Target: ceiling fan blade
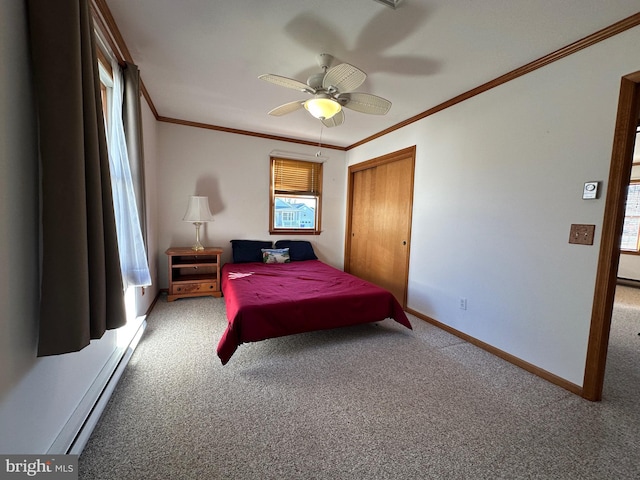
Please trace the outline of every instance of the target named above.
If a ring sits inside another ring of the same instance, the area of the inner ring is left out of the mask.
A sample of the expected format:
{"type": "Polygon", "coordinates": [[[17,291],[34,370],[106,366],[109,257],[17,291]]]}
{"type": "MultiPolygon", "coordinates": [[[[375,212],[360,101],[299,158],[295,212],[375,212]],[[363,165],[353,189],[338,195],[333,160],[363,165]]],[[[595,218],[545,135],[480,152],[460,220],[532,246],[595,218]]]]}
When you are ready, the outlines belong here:
{"type": "Polygon", "coordinates": [[[290,102],[279,106],[275,108],[268,112],[269,115],[277,116],[281,116],[295,111],[303,107],[305,101],[293,101],[295,102],[290,102]]]}
{"type": "Polygon", "coordinates": [[[351,93],[338,94],[336,97],[343,107],[367,114],[383,115],[388,112],[392,105],[390,101],[378,96],[366,93],[353,92],[351,93]]]}
{"type": "Polygon", "coordinates": [[[338,91],[347,92],[351,91],[359,87],[365,80],[367,76],[363,71],[349,64],[343,63],[328,70],[323,80],[323,88],[327,89],[333,87],[338,91]]]}
{"type": "Polygon", "coordinates": [[[312,94],[315,93],[315,89],[312,88],[308,85],[297,80],[286,77],[281,76],[272,74],[262,74],[258,78],[279,86],[281,86],[312,94]]]}
{"type": "Polygon", "coordinates": [[[344,113],[342,110],[336,114],[332,117],[328,119],[321,120],[324,125],[329,128],[338,126],[344,123],[345,117],[344,113]]]}

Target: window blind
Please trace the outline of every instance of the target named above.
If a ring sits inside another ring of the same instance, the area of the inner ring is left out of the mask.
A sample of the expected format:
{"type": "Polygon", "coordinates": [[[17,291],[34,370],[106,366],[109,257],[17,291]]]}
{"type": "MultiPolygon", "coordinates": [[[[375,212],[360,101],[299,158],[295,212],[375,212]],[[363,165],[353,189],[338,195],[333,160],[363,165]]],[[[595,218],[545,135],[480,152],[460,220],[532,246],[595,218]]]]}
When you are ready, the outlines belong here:
{"type": "Polygon", "coordinates": [[[273,166],[272,170],[273,174],[273,179],[274,193],[279,194],[319,195],[321,191],[321,181],[322,165],[321,163],[287,159],[272,158],[273,166]]]}
{"type": "Polygon", "coordinates": [[[625,209],[625,213],[621,243],[620,247],[622,250],[638,252],[640,241],[640,183],[633,182],[628,185],[625,209]]]}

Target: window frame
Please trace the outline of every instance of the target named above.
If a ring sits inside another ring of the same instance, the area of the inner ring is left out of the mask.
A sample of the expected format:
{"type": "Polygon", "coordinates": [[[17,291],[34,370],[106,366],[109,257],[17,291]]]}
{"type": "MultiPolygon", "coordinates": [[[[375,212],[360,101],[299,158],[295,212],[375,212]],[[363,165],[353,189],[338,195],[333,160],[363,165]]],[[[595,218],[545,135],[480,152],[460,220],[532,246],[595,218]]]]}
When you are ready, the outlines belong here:
{"type": "Polygon", "coordinates": [[[111,65],[106,55],[98,45],[96,48],[98,60],[98,69],[100,80],[100,88],[102,105],[103,117],[105,125],[105,132],[108,132],[111,99],[113,84],[113,73],[111,65]]]}
{"type": "Polygon", "coordinates": [[[278,235],[282,234],[291,235],[319,235],[321,231],[322,195],[323,171],[323,162],[316,162],[309,160],[303,160],[274,156],[270,156],[269,219],[269,233],[273,235],[278,235]],[[294,198],[305,199],[314,198],[316,204],[315,213],[315,223],[313,228],[295,228],[289,227],[283,228],[274,226],[276,218],[275,209],[276,198],[294,198]],[[315,180],[309,180],[306,184],[306,188],[301,186],[288,188],[284,190],[278,189],[279,184],[276,178],[276,167],[279,163],[282,169],[282,164],[289,164],[286,168],[295,169],[296,165],[313,170],[313,176],[315,180]]]}
{"type": "MultiPolygon", "coordinates": [[[[629,193],[629,187],[633,186],[637,186],[638,189],[640,189],[640,179],[631,179],[629,183],[627,191],[627,197],[625,200],[625,212],[623,224],[623,230],[622,234],[624,234],[624,226],[626,223],[626,219],[629,217],[638,219],[638,227],[637,237],[638,239],[635,250],[631,249],[627,249],[623,248],[622,238],[621,236],[620,249],[620,253],[628,255],[640,255],[640,215],[627,215],[627,204],[629,193]]],[[[638,196],[640,197],[640,192],[638,192],[638,196]]],[[[634,166],[639,164],[634,164],[634,166]]]]}

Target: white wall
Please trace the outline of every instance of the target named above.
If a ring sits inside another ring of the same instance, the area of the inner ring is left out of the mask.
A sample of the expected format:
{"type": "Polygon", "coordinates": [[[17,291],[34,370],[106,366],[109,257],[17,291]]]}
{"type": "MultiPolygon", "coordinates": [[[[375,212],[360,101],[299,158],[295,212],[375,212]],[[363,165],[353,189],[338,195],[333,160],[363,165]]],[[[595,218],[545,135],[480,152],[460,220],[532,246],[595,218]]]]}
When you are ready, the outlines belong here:
{"type": "Polygon", "coordinates": [[[408,297],[409,307],[576,384],[582,384],[613,135],[621,76],[640,69],[637,52],[640,41],[640,28],[636,28],[464,102],[347,153],[350,165],[414,144],[417,145],[416,170],[408,297]],[[594,246],[568,245],[569,229],[572,223],[596,224],[596,240],[594,246]],[[599,201],[580,199],[584,181],[603,180],[605,189],[599,201]],[[468,298],[468,310],[459,310],[459,297],[468,298]]]}
{"type": "Polygon", "coordinates": [[[0,56],[2,63],[0,74],[0,260],[2,266],[0,273],[0,399],[31,365],[35,344],[37,305],[38,288],[36,283],[38,271],[38,227],[34,219],[38,213],[37,194],[37,152],[35,144],[35,131],[32,112],[33,104],[30,92],[31,84],[25,59],[28,55],[26,48],[26,31],[23,1],[0,2],[0,56]]]}
{"type": "Polygon", "coordinates": [[[36,359],[37,323],[39,297],[38,250],[38,165],[35,124],[28,63],[25,11],[22,0],[0,2],[0,30],[2,36],[0,56],[11,68],[3,69],[0,77],[2,132],[2,183],[0,252],[2,256],[1,320],[0,327],[2,331],[0,401],[0,453],[41,453],[46,452],[113,351],[115,335],[107,334],[104,339],[76,354],[36,359]]]}
{"type": "Polygon", "coordinates": [[[640,255],[632,255],[623,253],[620,257],[618,275],[617,275],[619,279],[623,279],[640,281],[640,255]]]}
{"type": "Polygon", "coordinates": [[[270,152],[276,150],[313,156],[319,148],[303,145],[160,122],[158,126],[158,186],[160,287],[165,289],[168,285],[166,257],[163,252],[171,246],[191,246],[196,238],[193,224],[182,222],[190,195],[208,195],[214,221],[201,227],[201,242],[206,246],[224,247],[223,264],[231,260],[230,239],[278,240],[284,238],[295,238],[311,241],[319,258],[339,268],[343,267],[346,174],[345,151],[321,149],[323,157],[327,157],[323,165],[322,234],[312,236],[270,236],[268,226],[270,152]]]}
{"type": "MultiPolygon", "coordinates": [[[[28,59],[25,3],[21,0],[2,0],[0,4],[0,57],[2,61],[0,72],[0,257],[0,423],[0,453],[41,454],[52,448],[70,420],[84,404],[83,400],[97,380],[106,373],[103,368],[112,362],[117,352],[117,331],[109,331],[99,340],[77,353],[40,358],[36,357],[38,311],[39,307],[38,190],[38,170],[37,139],[28,59]]],[[[153,224],[150,237],[157,250],[156,232],[153,224]]],[[[152,132],[148,141],[156,142],[152,132]]],[[[153,294],[143,298],[151,302],[153,294]]],[[[148,161],[154,163],[154,157],[150,154],[148,161]]],[[[150,194],[155,199],[154,185],[150,194]]],[[[155,168],[151,165],[147,168],[153,173],[155,168]]]]}

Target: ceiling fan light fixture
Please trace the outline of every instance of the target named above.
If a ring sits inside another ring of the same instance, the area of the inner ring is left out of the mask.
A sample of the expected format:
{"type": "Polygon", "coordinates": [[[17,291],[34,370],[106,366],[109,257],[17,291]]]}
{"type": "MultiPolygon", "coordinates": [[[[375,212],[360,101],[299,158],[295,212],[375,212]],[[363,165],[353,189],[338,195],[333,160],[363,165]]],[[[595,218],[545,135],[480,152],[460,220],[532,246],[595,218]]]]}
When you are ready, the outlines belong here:
{"type": "Polygon", "coordinates": [[[341,111],[341,105],[333,99],[324,97],[315,97],[304,102],[304,106],[314,117],[322,120],[331,118],[339,112],[341,111]]]}

